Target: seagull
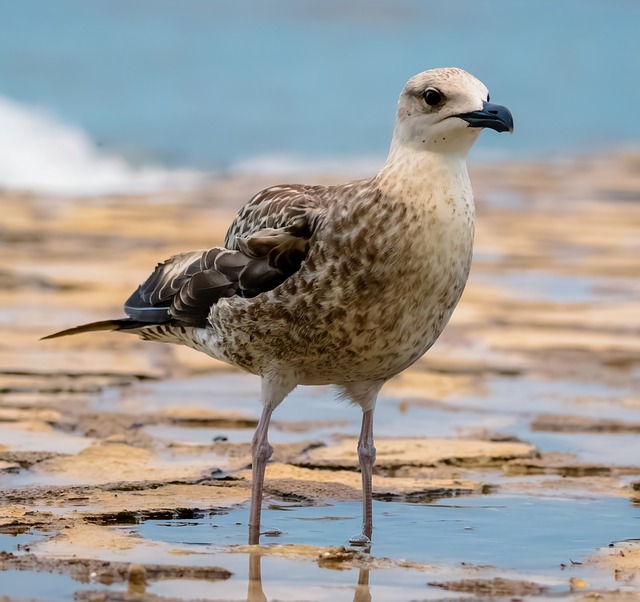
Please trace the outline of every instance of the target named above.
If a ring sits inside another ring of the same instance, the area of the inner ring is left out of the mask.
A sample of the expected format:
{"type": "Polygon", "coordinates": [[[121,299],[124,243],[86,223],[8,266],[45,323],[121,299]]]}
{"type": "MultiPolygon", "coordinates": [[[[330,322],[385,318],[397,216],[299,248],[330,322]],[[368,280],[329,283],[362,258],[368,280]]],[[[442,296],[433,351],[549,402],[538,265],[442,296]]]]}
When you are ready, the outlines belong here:
{"type": "Polygon", "coordinates": [[[252,482],[248,543],[259,544],[261,507],[266,464],[274,452],[267,435],[273,411],[299,385],[334,385],[343,399],[362,408],[362,424],[357,450],[362,479],[363,531],[349,542],[368,546],[372,536],[372,473],[376,455],[373,433],[373,416],[378,394],[384,383],[416,362],[438,340],[461,296],[469,274],[474,234],[474,201],[465,158],[483,128],[513,132],[513,117],[506,107],[491,103],[486,85],[460,68],[440,68],[422,72],[409,79],[400,95],[392,141],[386,163],[374,177],[338,185],[277,185],[258,192],[239,212],[228,229],[223,246],[177,254],[161,263],[123,305],[127,318],[96,322],[59,332],[44,338],[107,330],[135,334],[145,340],[185,345],[261,377],[262,413],[252,440],[252,482]]]}

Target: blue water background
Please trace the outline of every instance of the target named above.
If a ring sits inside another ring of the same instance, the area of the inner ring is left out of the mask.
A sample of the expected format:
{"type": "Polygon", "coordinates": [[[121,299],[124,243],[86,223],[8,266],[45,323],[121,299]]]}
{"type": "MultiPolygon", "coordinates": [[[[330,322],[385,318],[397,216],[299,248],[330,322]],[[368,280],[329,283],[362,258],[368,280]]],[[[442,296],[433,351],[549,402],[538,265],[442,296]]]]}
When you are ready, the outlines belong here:
{"type": "Polygon", "coordinates": [[[475,156],[555,156],[640,142],[640,3],[629,0],[437,0],[268,0],[91,0],[0,0],[0,94],[23,103],[47,108],[64,122],[84,128],[99,145],[132,161],[220,170],[257,156],[282,155],[307,159],[384,157],[388,148],[397,97],[405,80],[416,72],[436,66],[459,66],[472,72],[489,86],[493,101],[509,105],[516,119],[516,134],[510,137],[489,132],[482,136],[475,156]]]}

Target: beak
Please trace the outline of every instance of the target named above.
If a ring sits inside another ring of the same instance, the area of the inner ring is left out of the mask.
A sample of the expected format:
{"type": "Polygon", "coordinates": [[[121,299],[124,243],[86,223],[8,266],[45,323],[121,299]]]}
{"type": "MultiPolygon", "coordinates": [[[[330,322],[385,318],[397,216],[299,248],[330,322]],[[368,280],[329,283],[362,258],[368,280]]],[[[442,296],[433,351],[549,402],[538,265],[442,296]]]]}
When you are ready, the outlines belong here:
{"type": "Polygon", "coordinates": [[[514,127],[512,114],[506,107],[499,105],[490,103],[483,101],[483,109],[458,115],[459,118],[469,123],[470,127],[490,128],[498,132],[513,132],[514,127]]]}

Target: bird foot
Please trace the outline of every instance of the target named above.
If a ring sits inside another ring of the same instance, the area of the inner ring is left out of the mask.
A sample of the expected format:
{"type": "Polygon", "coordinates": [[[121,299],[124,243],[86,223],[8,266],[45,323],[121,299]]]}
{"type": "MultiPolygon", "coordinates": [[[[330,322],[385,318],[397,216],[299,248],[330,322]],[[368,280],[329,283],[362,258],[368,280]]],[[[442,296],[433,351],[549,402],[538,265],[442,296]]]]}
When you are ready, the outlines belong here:
{"type": "Polygon", "coordinates": [[[371,539],[363,534],[359,534],[354,536],[349,539],[349,543],[354,546],[364,547],[371,545],[371,539]]]}

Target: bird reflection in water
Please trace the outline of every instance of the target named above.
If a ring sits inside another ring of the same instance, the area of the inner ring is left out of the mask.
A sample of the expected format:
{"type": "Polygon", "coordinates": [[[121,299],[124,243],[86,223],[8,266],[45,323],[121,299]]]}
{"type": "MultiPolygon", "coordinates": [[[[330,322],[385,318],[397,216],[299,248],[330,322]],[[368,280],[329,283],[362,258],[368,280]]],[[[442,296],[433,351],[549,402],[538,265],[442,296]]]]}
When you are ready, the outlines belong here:
{"type": "MultiPolygon", "coordinates": [[[[247,597],[247,602],[267,602],[268,599],[263,590],[261,565],[262,553],[258,550],[249,553],[249,567],[247,597]]],[[[358,579],[353,600],[355,602],[371,602],[372,599],[369,587],[369,568],[360,567],[358,575],[358,579]]]]}
{"type": "Polygon", "coordinates": [[[267,598],[264,593],[262,585],[261,564],[261,553],[251,552],[249,555],[249,570],[248,581],[247,602],[267,602],[267,598]]]}

